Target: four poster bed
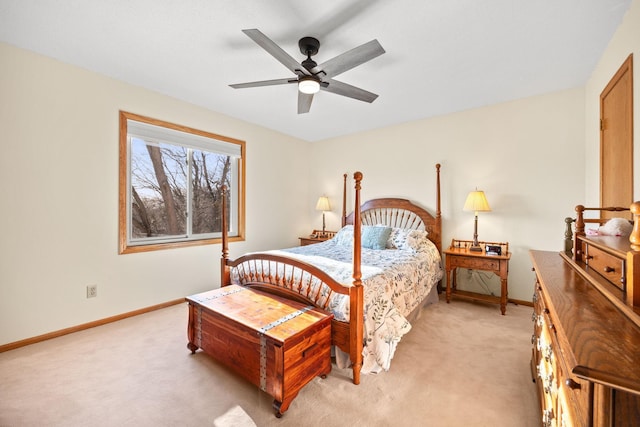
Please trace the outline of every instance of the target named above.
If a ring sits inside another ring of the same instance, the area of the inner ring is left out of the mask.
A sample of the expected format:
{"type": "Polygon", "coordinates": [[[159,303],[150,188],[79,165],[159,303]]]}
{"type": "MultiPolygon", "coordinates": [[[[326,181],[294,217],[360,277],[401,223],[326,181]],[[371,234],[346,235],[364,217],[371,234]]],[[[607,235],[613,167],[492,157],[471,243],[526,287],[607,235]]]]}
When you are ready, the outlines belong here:
{"type": "Polygon", "coordinates": [[[362,173],[354,173],[354,211],[346,216],[346,174],[344,175],[342,227],[335,237],[323,243],[281,250],[246,254],[234,260],[229,258],[227,220],[223,216],[222,253],[221,266],[222,286],[242,285],[322,309],[334,315],[331,325],[331,343],[336,351],[336,360],[339,367],[351,367],[353,371],[353,382],[359,385],[361,372],[375,372],[388,369],[397,344],[411,327],[408,319],[419,313],[422,306],[437,301],[437,284],[443,276],[441,261],[442,241],[440,195],[440,165],[436,164],[436,216],[405,199],[391,198],[374,199],[361,204],[360,197],[362,173]]]}

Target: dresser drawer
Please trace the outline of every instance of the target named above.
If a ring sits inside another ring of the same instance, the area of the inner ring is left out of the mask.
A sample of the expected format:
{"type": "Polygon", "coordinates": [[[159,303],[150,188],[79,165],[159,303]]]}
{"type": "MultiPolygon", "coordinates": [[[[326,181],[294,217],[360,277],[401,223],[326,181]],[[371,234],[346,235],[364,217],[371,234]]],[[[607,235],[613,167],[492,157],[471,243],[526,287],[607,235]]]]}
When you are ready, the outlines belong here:
{"type": "Polygon", "coordinates": [[[582,248],[586,263],[590,269],[598,273],[619,289],[623,289],[623,285],[625,281],[625,260],[617,257],[601,250],[588,243],[583,241],[582,244],[582,248]]]}
{"type": "MultiPolygon", "coordinates": [[[[588,417],[590,409],[589,390],[589,383],[586,381],[571,375],[564,375],[567,373],[563,371],[559,379],[559,395],[564,407],[558,417],[566,423],[563,425],[578,426],[584,426],[588,425],[588,417]]],[[[562,365],[559,370],[563,370],[562,365]]]]}
{"type": "Polygon", "coordinates": [[[565,421],[564,425],[575,426],[584,426],[588,425],[588,419],[591,407],[590,404],[589,383],[573,374],[572,367],[575,366],[574,357],[572,353],[566,353],[560,350],[568,348],[568,343],[557,334],[553,333],[551,337],[554,350],[555,362],[555,367],[557,376],[558,394],[558,406],[563,405],[562,409],[558,409],[559,422],[565,421]]]}

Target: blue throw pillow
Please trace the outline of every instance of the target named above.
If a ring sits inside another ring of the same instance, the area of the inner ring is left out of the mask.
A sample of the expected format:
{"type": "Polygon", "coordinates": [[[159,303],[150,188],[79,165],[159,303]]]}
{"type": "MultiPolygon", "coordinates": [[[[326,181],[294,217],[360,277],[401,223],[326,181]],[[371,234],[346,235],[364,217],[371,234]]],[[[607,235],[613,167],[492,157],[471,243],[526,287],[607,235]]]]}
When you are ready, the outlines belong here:
{"type": "Polygon", "coordinates": [[[387,244],[388,239],[392,230],[390,227],[368,226],[362,226],[362,235],[361,239],[362,247],[373,249],[385,249],[387,244]]]}

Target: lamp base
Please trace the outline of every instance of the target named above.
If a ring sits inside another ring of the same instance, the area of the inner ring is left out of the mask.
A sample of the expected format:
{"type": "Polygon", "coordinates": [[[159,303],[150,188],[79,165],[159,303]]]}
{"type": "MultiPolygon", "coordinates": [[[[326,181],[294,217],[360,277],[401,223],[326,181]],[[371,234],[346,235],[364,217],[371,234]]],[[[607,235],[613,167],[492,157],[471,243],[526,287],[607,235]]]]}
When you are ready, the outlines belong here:
{"type": "Polygon", "coordinates": [[[474,252],[482,252],[482,248],[479,244],[478,239],[478,231],[477,233],[478,225],[478,216],[476,211],[475,215],[473,240],[471,246],[469,247],[469,251],[474,252]]]}

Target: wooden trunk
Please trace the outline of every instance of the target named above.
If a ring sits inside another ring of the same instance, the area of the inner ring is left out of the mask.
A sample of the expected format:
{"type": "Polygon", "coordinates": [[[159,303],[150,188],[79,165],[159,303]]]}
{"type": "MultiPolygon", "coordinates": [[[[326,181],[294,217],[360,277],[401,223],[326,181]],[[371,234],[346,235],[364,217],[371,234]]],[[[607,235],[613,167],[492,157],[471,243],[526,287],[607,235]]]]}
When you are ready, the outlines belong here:
{"type": "Polygon", "coordinates": [[[325,377],[331,370],[330,348],[331,342],[331,322],[333,315],[313,307],[243,286],[233,285],[185,298],[189,304],[188,347],[193,353],[199,348],[269,394],[274,397],[274,408],[278,417],[284,413],[301,388],[317,376],[325,377]]]}

